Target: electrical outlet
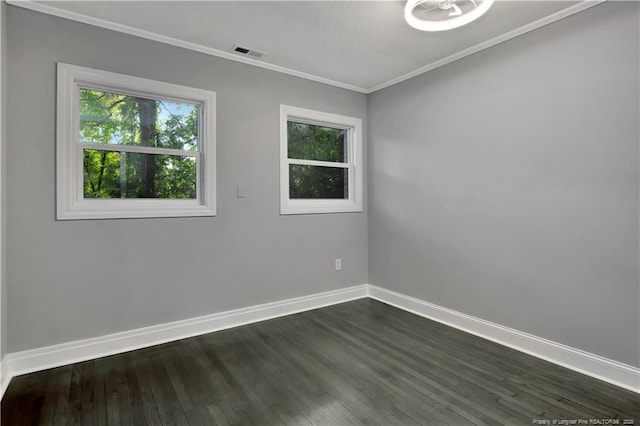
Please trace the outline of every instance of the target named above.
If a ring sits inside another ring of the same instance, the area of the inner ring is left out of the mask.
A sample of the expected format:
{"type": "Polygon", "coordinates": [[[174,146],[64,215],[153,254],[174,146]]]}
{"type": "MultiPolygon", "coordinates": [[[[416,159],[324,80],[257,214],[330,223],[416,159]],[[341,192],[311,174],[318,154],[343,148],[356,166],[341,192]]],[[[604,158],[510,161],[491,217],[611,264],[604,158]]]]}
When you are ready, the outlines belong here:
{"type": "Polygon", "coordinates": [[[337,258],[336,260],[335,258],[335,270],[337,271],[341,271],[342,269],[342,260],[341,258],[337,258]]]}

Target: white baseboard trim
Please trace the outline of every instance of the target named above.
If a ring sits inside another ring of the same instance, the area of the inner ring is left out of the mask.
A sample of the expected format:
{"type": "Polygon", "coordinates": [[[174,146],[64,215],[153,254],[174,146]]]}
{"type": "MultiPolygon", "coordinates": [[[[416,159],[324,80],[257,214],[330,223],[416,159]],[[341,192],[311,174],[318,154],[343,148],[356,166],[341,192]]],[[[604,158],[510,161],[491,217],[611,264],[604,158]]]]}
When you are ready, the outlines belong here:
{"type": "Polygon", "coordinates": [[[0,362],[0,400],[5,392],[9,384],[11,377],[9,377],[8,367],[7,369],[8,364],[5,357],[4,356],[0,362]]]}
{"type": "Polygon", "coordinates": [[[615,385],[640,394],[640,369],[632,366],[523,332],[478,318],[446,308],[412,297],[369,284],[369,297],[399,308],[511,348],[615,385]]]}
{"type": "Polygon", "coordinates": [[[3,396],[12,378],[19,375],[98,358],[248,324],[367,297],[372,298],[404,310],[430,319],[573,370],[640,394],[640,369],[552,341],[497,324],[373,285],[364,284],[357,286],[244,308],[92,338],[8,354],[0,362],[0,398],[3,396]]]}
{"type": "Polygon", "coordinates": [[[275,318],[366,297],[368,293],[368,286],[365,284],[357,286],[264,304],[163,324],[82,340],[8,354],[2,361],[2,386],[0,396],[4,395],[4,391],[12,378],[19,375],[98,358],[156,345],[221,330],[275,318]]]}

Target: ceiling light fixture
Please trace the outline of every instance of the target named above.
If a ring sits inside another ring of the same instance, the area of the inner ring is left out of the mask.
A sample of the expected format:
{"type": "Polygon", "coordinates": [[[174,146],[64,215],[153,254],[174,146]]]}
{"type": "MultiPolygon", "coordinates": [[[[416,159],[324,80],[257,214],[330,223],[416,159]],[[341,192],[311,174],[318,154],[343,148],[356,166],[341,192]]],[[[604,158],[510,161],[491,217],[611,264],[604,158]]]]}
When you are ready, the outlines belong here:
{"type": "Polygon", "coordinates": [[[495,0],[408,0],[405,6],[405,19],[410,26],[419,30],[426,31],[444,31],[460,27],[469,23],[477,19],[489,10],[495,0]]]}

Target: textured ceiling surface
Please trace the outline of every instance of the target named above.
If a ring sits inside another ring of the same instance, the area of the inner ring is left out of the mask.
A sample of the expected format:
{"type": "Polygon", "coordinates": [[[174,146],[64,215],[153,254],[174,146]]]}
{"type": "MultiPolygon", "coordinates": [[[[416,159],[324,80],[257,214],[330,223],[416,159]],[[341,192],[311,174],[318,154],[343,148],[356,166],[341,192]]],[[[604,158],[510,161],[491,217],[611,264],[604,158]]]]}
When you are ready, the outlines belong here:
{"type": "Polygon", "coordinates": [[[485,16],[462,28],[438,33],[421,32],[408,26],[403,19],[404,1],[173,1],[60,1],[38,2],[49,6],[155,33],[227,52],[237,45],[268,53],[261,61],[360,88],[366,91],[418,69],[579,3],[575,1],[530,1],[498,0],[485,16]]]}

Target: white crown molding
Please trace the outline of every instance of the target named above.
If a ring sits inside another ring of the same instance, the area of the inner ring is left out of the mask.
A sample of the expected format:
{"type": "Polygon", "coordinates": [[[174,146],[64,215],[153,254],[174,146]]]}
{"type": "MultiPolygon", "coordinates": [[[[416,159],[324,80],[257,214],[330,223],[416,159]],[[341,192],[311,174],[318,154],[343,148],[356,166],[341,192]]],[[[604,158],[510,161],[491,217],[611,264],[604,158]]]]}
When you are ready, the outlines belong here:
{"type": "Polygon", "coordinates": [[[629,390],[640,394],[640,368],[635,367],[578,349],[465,314],[412,297],[369,284],[369,297],[407,311],[433,320],[466,332],[567,368],[629,390]]]}
{"type": "Polygon", "coordinates": [[[582,2],[530,23],[503,34],[460,51],[442,59],[431,63],[405,74],[375,86],[367,89],[368,94],[399,83],[430,71],[494,46],[522,35],[592,7],[608,0],[583,0],[582,2]]]}
{"type": "Polygon", "coordinates": [[[254,66],[361,93],[369,94],[412,78],[491,47],[572,15],[608,0],[586,0],[548,16],[453,54],[445,58],[428,64],[410,72],[369,88],[365,88],[284,67],[195,43],[117,23],[58,8],[47,4],[43,4],[33,0],[5,0],[8,4],[43,13],[147,39],[254,66]]]}
{"type": "Polygon", "coordinates": [[[236,54],[195,43],[117,23],[58,8],[47,4],[43,4],[33,0],[5,0],[8,4],[19,7],[103,28],[155,41],[214,56],[250,65],[269,70],[309,80],[349,90],[361,93],[367,93],[367,89],[300,71],[280,66],[248,57],[240,56],[236,54]]]}

